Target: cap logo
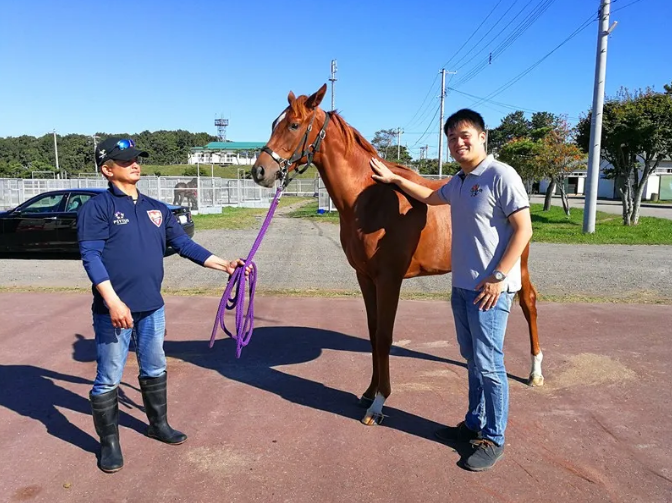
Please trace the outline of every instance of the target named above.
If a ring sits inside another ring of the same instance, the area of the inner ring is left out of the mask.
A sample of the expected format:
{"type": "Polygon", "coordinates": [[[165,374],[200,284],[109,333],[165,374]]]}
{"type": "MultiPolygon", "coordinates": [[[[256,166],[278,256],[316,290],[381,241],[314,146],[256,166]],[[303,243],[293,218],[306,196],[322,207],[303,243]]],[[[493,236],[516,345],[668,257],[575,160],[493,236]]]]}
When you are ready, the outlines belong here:
{"type": "Polygon", "coordinates": [[[101,150],[100,150],[99,154],[99,158],[101,159],[105,157],[106,153],[107,152],[103,149],[101,150]]]}
{"type": "Polygon", "coordinates": [[[160,210],[148,210],[147,213],[151,221],[158,227],[160,227],[162,222],[162,214],[160,210]]]}

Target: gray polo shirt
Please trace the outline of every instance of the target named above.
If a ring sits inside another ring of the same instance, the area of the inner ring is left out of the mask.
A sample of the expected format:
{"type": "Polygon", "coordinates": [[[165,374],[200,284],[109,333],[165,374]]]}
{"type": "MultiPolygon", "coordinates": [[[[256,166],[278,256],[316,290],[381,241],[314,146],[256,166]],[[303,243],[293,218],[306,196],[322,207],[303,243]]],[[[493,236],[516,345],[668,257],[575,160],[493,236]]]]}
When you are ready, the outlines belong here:
{"type": "MultiPolygon", "coordinates": [[[[490,154],[470,173],[466,175],[461,171],[440,189],[439,195],[451,206],[452,240],[451,253],[453,286],[474,291],[481,281],[492,274],[504,254],[513,233],[513,228],[507,218],[515,212],[529,207],[529,200],[520,176],[511,166],[495,160],[490,154]]],[[[507,275],[505,282],[507,292],[517,292],[521,287],[520,259],[507,275]]]]}

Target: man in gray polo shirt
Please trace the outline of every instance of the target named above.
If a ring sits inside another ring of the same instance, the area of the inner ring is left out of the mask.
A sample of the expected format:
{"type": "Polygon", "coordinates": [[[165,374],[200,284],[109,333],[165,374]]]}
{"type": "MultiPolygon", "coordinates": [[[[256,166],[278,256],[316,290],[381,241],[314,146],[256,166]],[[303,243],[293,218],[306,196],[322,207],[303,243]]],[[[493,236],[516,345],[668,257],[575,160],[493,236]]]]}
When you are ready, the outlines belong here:
{"type": "Polygon", "coordinates": [[[465,419],[455,427],[447,427],[436,432],[437,437],[447,442],[471,442],[473,450],[463,462],[464,467],[473,471],[487,471],[503,456],[509,397],[507,376],[504,364],[503,346],[508,316],[514,294],[521,288],[520,257],[532,235],[528,198],[521,179],[512,167],[498,161],[485,152],[485,128],[483,118],[473,110],[463,109],[450,116],[444,126],[451,154],[462,168],[458,174],[436,191],[410,181],[393,173],[378,159],[371,160],[374,180],[385,183],[394,183],[410,196],[429,205],[450,204],[452,229],[452,291],[451,302],[461,354],[468,361],[469,403],[465,419]]]}

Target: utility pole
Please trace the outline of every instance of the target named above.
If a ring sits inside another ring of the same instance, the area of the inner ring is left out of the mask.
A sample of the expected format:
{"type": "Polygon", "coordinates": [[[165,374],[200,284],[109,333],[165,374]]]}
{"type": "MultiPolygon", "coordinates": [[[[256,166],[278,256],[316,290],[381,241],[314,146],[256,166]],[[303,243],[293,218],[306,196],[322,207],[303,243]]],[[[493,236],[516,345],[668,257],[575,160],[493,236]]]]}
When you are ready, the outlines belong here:
{"type": "Polygon", "coordinates": [[[97,140],[99,137],[95,135],[91,135],[92,140],[93,138],[94,156],[94,167],[96,175],[98,173],[98,169],[96,160],[96,156],[97,140]]]}
{"type": "Polygon", "coordinates": [[[331,78],[329,79],[331,83],[331,110],[334,111],[335,109],[335,103],[334,84],[337,79],[336,77],[337,67],[337,61],[332,59],[331,64],[331,78]]]}
{"type": "Polygon", "coordinates": [[[397,160],[400,160],[400,138],[402,133],[404,132],[402,128],[398,127],[397,130],[398,141],[397,142],[397,160]]]}
{"type": "Polygon", "coordinates": [[[584,206],[583,233],[595,233],[596,210],[601,154],[601,142],[603,111],[605,88],[608,37],[617,24],[609,26],[610,6],[611,0],[601,0],[599,15],[595,78],[592,112],[587,180],[587,188],[584,206]]]}
{"type": "Polygon", "coordinates": [[[438,150],[438,157],[439,177],[443,176],[442,175],[443,153],[443,133],[444,111],[444,103],[446,94],[445,89],[445,77],[446,73],[452,74],[456,74],[458,72],[447,72],[444,68],[440,72],[442,76],[441,86],[440,103],[439,145],[438,150]]]}
{"type": "MultiPolygon", "coordinates": [[[[331,62],[331,75],[330,79],[331,85],[331,112],[335,111],[335,83],[337,79],[336,77],[337,69],[337,60],[333,59],[331,62]]],[[[331,197],[327,192],[328,204],[328,212],[331,213],[333,209],[333,203],[331,197]]]]}
{"type": "Polygon", "coordinates": [[[53,132],[54,144],[55,158],[56,170],[58,178],[61,178],[61,174],[60,170],[58,154],[57,145],[57,138],[56,131],[54,128],[53,132]]]}
{"type": "Polygon", "coordinates": [[[445,76],[446,72],[444,68],[440,72],[442,76],[441,84],[440,105],[439,137],[438,152],[438,167],[439,177],[443,176],[442,175],[442,168],[443,146],[443,132],[444,110],[445,86],[445,76]]]}

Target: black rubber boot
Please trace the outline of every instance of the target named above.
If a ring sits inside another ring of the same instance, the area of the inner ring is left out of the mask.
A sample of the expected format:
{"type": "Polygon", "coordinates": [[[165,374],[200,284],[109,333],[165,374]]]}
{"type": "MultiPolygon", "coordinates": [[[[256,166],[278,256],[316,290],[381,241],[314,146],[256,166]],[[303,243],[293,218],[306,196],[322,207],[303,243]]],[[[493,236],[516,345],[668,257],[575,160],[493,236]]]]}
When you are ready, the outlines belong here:
{"type": "Polygon", "coordinates": [[[107,473],[113,473],[120,470],[123,466],[123,457],[119,441],[118,418],[118,392],[116,388],[114,390],[100,395],[90,395],[90,399],[95,429],[100,439],[101,449],[98,465],[101,470],[107,473]]]}
{"type": "Polygon", "coordinates": [[[146,435],[166,443],[175,445],[183,443],[187,439],[186,435],[170,427],[167,421],[167,375],[165,372],[162,376],[155,378],[139,378],[143,401],[145,409],[149,422],[149,426],[146,435]]]}

